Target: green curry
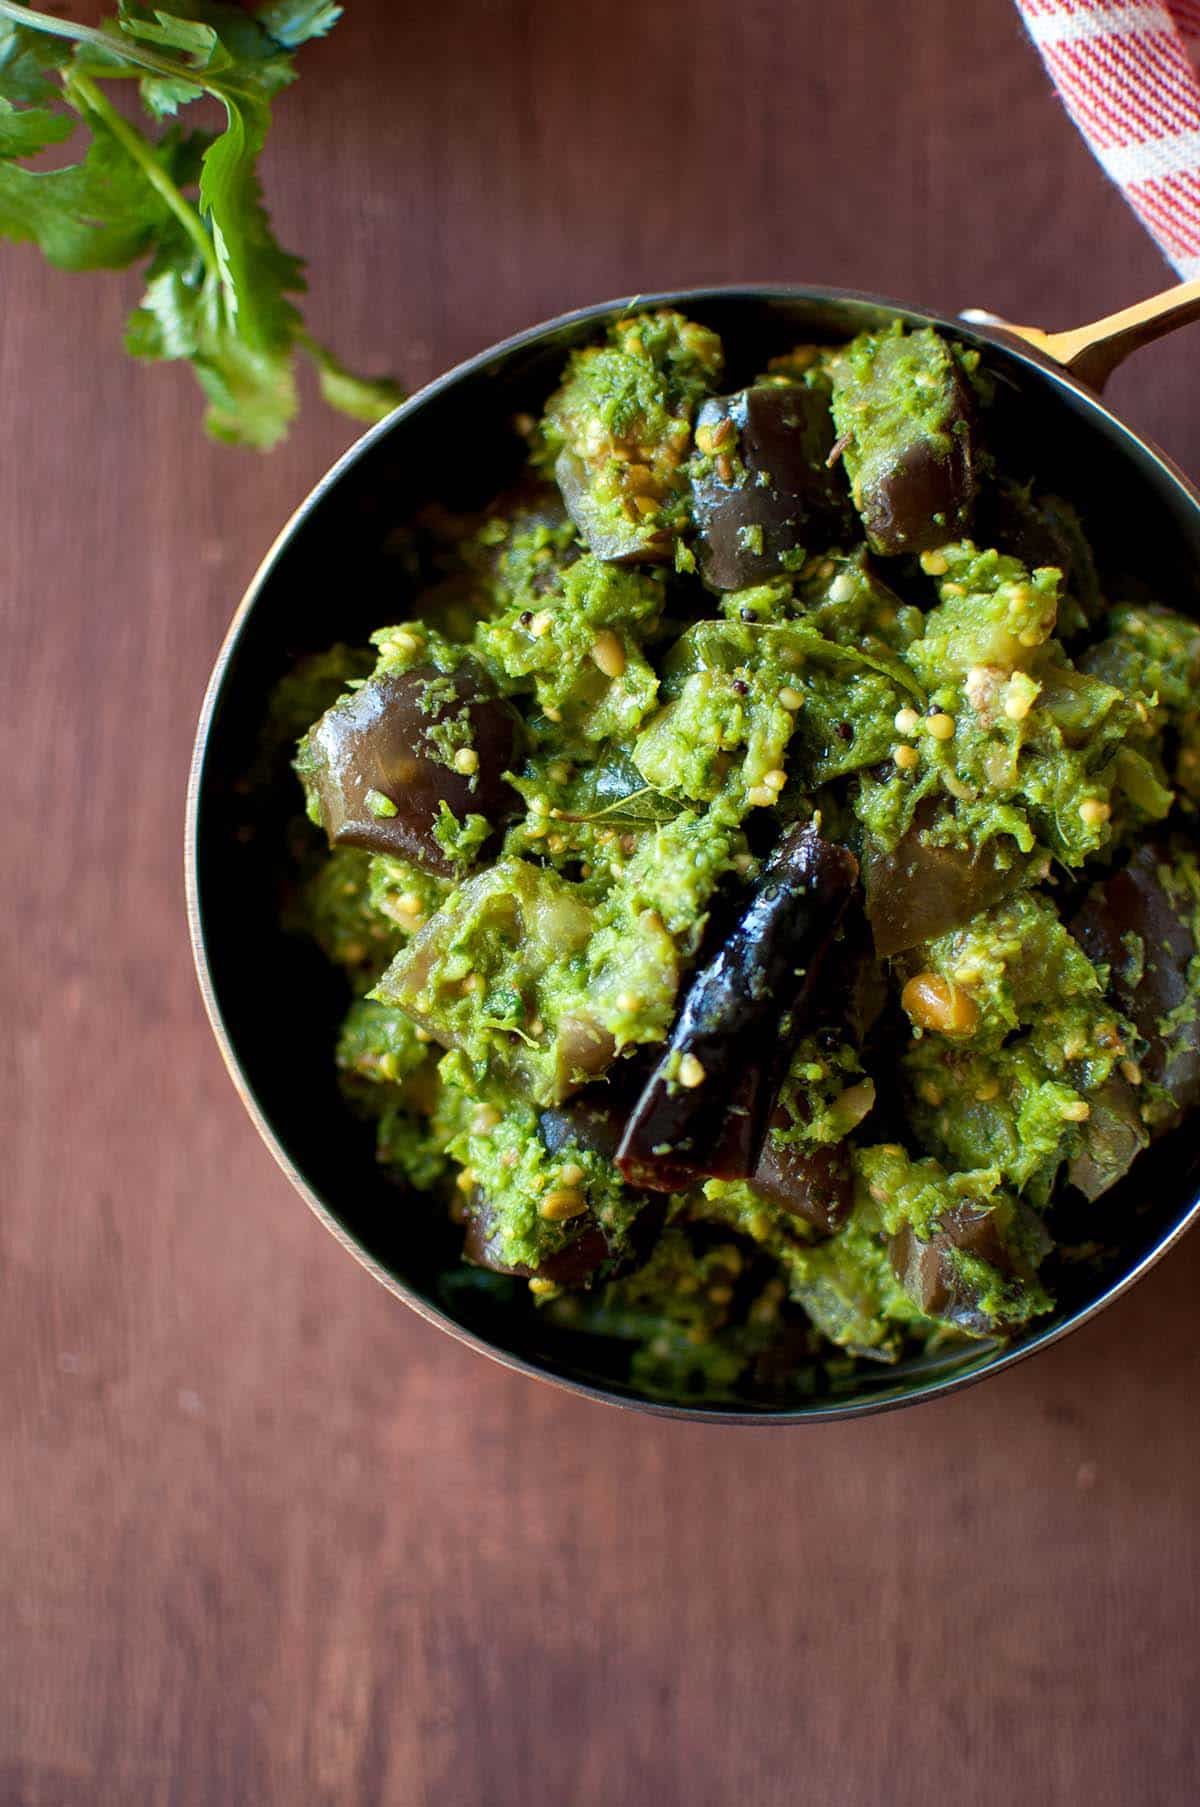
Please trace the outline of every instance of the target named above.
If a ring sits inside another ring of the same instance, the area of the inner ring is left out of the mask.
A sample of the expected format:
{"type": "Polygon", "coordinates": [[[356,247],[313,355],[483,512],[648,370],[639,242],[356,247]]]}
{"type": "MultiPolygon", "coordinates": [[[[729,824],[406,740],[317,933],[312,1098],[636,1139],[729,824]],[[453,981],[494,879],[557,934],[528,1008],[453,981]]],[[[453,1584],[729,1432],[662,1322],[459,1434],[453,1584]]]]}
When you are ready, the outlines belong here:
{"type": "Polygon", "coordinates": [[[997,465],[987,443],[991,387],[976,354],[927,330],[868,333],[845,345],[799,346],[738,392],[722,390],[722,343],[706,327],[665,311],[630,316],[573,356],[528,439],[525,475],[476,518],[435,523],[436,571],[409,618],[304,665],[289,681],[283,710],[309,723],[295,763],[328,850],[309,860],[296,911],[353,993],[333,1058],[353,1107],[376,1122],[378,1160],[462,1226],[466,1262],[514,1278],[560,1322],[630,1342],[636,1383],[653,1393],[732,1392],[749,1370],[802,1376],[816,1364],[1017,1335],[1052,1309],[1058,1208],[1089,1209],[1200,1097],[1200,874],[1187,830],[1200,790],[1200,627],[1168,606],[1109,594],[1073,507],[997,465]]]}

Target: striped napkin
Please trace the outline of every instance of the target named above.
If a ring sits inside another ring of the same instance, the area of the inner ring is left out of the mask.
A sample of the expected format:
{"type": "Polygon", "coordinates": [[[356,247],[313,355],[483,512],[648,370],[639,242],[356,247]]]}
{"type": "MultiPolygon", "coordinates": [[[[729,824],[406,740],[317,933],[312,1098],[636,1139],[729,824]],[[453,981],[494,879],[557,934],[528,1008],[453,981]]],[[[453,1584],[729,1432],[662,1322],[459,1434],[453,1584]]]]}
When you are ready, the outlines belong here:
{"type": "Polygon", "coordinates": [[[1200,0],[1016,0],[1020,12],[1071,117],[1108,175],[1115,181],[1168,260],[1185,280],[1200,277],[1200,0]]]}

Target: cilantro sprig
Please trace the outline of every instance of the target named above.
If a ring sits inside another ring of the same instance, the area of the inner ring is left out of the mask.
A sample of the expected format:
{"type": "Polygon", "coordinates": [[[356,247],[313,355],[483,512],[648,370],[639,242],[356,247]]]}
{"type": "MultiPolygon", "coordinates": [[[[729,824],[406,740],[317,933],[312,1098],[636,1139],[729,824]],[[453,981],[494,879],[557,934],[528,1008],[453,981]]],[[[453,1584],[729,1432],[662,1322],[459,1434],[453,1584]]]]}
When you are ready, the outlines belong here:
{"type": "Polygon", "coordinates": [[[135,358],[189,361],[207,398],[206,427],[219,439],[266,449],[283,437],[297,410],[297,354],[312,360],[326,401],[359,421],[378,421],[402,398],[394,383],[355,376],[307,332],[294,298],[305,290],[303,263],[274,239],[256,171],[276,95],[295,79],[293,51],[330,30],[343,10],[331,0],[272,0],[251,13],[221,0],[178,0],[153,7],[126,0],[98,27],[80,25],[7,0],[0,0],[0,236],[36,243],[50,262],[68,271],[145,265],[146,291],[128,321],[124,343],[135,358]],[[224,108],[224,131],[185,130],[179,115],[206,96],[224,108]],[[88,136],[82,158],[66,167],[30,169],[28,160],[83,133],[88,136]],[[105,85],[135,80],[149,130],[112,104],[105,85]]]}

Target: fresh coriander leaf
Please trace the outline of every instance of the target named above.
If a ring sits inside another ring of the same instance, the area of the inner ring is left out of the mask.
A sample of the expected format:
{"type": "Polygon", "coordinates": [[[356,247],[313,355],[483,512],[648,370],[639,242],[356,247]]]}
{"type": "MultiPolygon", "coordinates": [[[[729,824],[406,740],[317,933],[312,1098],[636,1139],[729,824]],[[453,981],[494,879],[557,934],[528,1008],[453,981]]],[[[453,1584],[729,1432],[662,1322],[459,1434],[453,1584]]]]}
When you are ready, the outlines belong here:
{"type": "Polygon", "coordinates": [[[137,164],[131,161],[98,119],[87,118],[94,133],[82,162],[59,170],[33,173],[10,162],[0,163],[0,234],[16,240],[33,240],[51,263],[68,270],[124,267],[153,248],[154,238],[169,216],[166,207],[137,164]]]}
{"type": "Polygon", "coordinates": [[[304,291],[303,264],[277,244],[263,202],[256,169],[276,94],[294,79],[291,49],[329,30],[343,10],[329,0],[275,0],[256,15],[222,0],[175,0],[170,6],[118,0],[118,11],[97,28],[0,0],[0,234],[37,243],[50,260],[69,270],[123,265],[148,256],[147,293],[127,324],[126,347],[138,358],[189,360],[209,400],[206,424],[220,438],[267,448],[281,437],[296,412],[295,355],[300,347],[316,362],[324,399],[358,419],[379,420],[401,397],[394,383],[358,378],[306,334],[292,297],[304,291]],[[143,107],[158,123],[207,94],[220,101],[227,116],[223,133],[183,135],[173,126],[151,138],[111,105],[101,83],[136,76],[143,107]],[[92,134],[83,160],[66,169],[34,172],[16,162],[70,136],[72,120],[45,105],[60,92],[92,134]]]}
{"type": "Polygon", "coordinates": [[[174,0],[170,6],[146,6],[135,0],[118,0],[115,39],[126,37],[192,58],[198,80],[228,76],[242,84],[252,82],[265,93],[273,94],[296,78],[291,60],[276,41],[242,8],[216,0],[174,0]]]}
{"type": "Polygon", "coordinates": [[[394,410],[404,399],[403,392],[397,384],[389,379],[370,379],[359,376],[350,371],[327,349],[303,333],[299,340],[316,367],[321,393],[326,402],[346,415],[369,424],[375,424],[394,410]]]}
{"type": "Polygon", "coordinates": [[[169,252],[161,253],[140,306],[133,312],[126,330],[126,348],[135,358],[151,360],[188,359],[210,403],[204,424],[212,435],[229,443],[244,443],[267,450],[284,436],[298,408],[291,350],[271,352],[253,349],[240,337],[225,311],[219,283],[205,270],[180,233],[173,260],[169,252]]]}
{"type": "Polygon", "coordinates": [[[219,69],[233,60],[221,45],[217,30],[211,23],[194,18],[182,8],[174,8],[170,13],[155,11],[149,14],[141,6],[122,4],[114,36],[114,47],[118,47],[121,33],[159,47],[180,51],[196,59],[196,67],[219,69]]]}
{"type": "Polygon", "coordinates": [[[332,0],[275,0],[258,10],[257,20],[274,41],[292,50],[312,38],[326,35],[342,15],[343,7],[332,0]]]}
{"type": "Polygon", "coordinates": [[[0,159],[33,156],[50,144],[60,142],[70,137],[75,128],[75,122],[68,115],[37,106],[29,106],[19,109],[0,98],[0,159]]]}
{"type": "MultiPolygon", "coordinates": [[[[175,6],[150,10],[129,0],[121,0],[118,21],[120,32],[158,49],[182,53],[187,59],[187,78],[224,103],[228,128],[212,142],[199,181],[201,209],[210,221],[218,268],[240,333],[255,351],[273,350],[287,343],[297,331],[301,317],[286,296],[304,291],[301,262],[277,245],[264,208],[255,167],[270,123],[269,99],[295,77],[290,58],[256,21],[238,8],[206,0],[176,0],[175,6]]],[[[177,77],[168,85],[147,76],[142,85],[155,109],[178,105],[185,90],[177,77]]]]}
{"type": "Polygon", "coordinates": [[[229,124],[206,153],[200,181],[200,201],[211,222],[218,264],[241,335],[256,349],[268,348],[288,343],[301,323],[298,311],[286,295],[305,290],[302,262],[277,245],[263,205],[255,167],[270,117],[265,103],[240,106],[226,99],[229,124]]]}
{"type": "Polygon", "coordinates": [[[53,72],[71,59],[72,45],[63,39],[46,35],[4,18],[0,18],[0,91],[10,102],[37,103],[58,95],[59,89],[52,78],[53,72]]]}
{"type": "Polygon", "coordinates": [[[159,119],[175,115],[180,107],[189,104],[204,97],[204,89],[190,80],[181,77],[145,76],[139,84],[139,94],[146,109],[154,118],[159,119]]]}

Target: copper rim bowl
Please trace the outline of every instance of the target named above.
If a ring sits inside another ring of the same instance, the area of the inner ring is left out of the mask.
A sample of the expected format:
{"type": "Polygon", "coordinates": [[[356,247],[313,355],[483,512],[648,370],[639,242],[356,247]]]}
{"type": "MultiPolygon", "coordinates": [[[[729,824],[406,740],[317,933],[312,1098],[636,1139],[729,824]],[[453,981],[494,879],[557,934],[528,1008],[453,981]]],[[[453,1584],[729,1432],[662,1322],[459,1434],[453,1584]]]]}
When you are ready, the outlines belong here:
{"type": "Polygon", "coordinates": [[[1108,1201],[1091,1234],[1112,1237],[1115,1251],[1098,1263],[1054,1276],[1060,1305],[1034,1332],[1011,1344],[975,1344],[889,1366],[861,1363],[840,1381],[826,1377],[804,1396],[758,1379],[730,1399],[671,1402],[647,1397],[630,1383],[624,1346],[551,1326],[517,1282],[484,1283],[457,1260],[457,1235],[414,1208],[375,1165],[370,1127],[356,1122],[339,1099],[331,1055],[334,1027],[346,1003],[342,976],[280,922],[280,857],[299,796],[284,757],[271,772],[260,743],[269,692],[298,656],[365,633],[411,611],[388,533],[427,500],[471,508],[499,489],[523,452],[510,423],[517,410],[537,411],[569,351],[630,307],[672,305],[719,331],[726,344],[730,388],[797,341],[838,340],[898,317],[913,325],[932,324],[980,346],[999,381],[994,433],[1036,463],[1039,480],[1082,503],[1091,528],[1137,544],[1139,573],[1164,600],[1200,612],[1200,494],[1163,454],[1125,426],[1084,382],[1099,384],[1126,350],[1200,313],[1200,285],[1191,285],[1074,334],[1050,336],[974,314],[956,322],[869,296],[800,287],[724,288],[624,298],[564,315],[492,347],[431,383],[358,441],[317,485],[276,539],[242,599],[215,664],[199,723],[189,784],[186,859],[190,931],[203,996],[222,1054],[248,1111],[276,1160],[322,1223],[390,1291],[432,1323],[507,1366],[595,1399],[679,1418],[785,1424],[856,1416],[939,1396],[1013,1365],[1087,1321],[1130,1286],[1178,1239],[1200,1210],[1198,1140],[1186,1127],[1143,1158],[1108,1201]]]}

